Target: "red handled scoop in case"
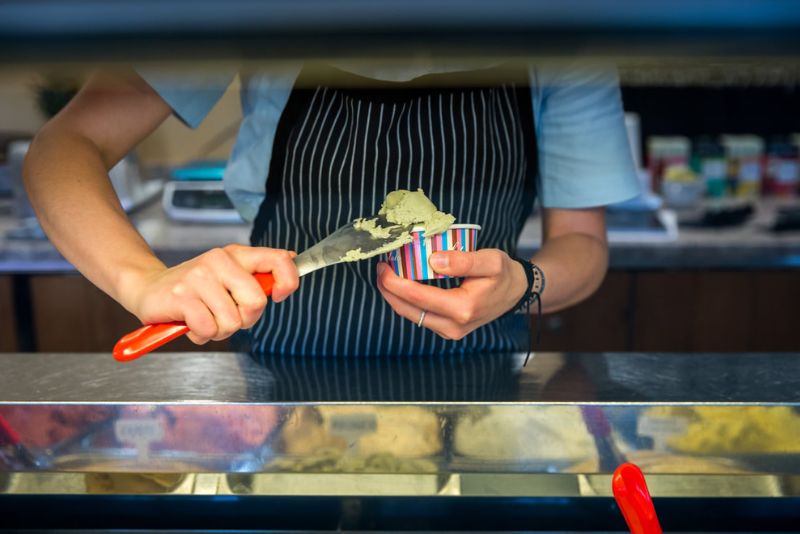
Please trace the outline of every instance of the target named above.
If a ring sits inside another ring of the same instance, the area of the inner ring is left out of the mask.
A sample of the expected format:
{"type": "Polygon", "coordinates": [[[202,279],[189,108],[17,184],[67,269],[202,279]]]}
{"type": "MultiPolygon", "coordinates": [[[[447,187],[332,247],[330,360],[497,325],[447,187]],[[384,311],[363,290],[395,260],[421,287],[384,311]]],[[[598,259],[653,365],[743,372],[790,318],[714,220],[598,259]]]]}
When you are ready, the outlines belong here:
{"type": "Polygon", "coordinates": [[[662,534],[662,530],[660,525],[642,472],[635,464],[626,463],[621,465],[616,469],[612,478],[612,486],[614,497],[620,508],[628,526],[632,534],[662,534]]]}

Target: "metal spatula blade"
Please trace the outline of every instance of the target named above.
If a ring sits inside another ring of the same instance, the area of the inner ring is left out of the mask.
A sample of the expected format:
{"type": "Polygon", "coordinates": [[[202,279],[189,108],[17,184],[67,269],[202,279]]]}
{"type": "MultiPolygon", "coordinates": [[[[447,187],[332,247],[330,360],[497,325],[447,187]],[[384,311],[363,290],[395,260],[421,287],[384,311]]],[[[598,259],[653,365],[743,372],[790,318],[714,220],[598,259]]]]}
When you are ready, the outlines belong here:
{"type": "Polygon", "coordinates": [[[364,259],[401,247],[404,243],[403,241],[397,242],[398,237],[410,231],[413,225],[405,226],[391,224],[381,217],[378,217],[378,224],[389,231],[390,236],[386,238],[375,237],[368,232],[355,227],[355,221],[341,227],[324,239],[298,255],[295,260],[300,276],[304,275],[319,269],[345,261],[344,256],[350,251],[359,249],[364,259]]]}
{"type": "MultiPolygon", "coordinates": [[[[294,258],[300,276],[328,266],[343,262],[348,251],[360,249],[361,260],[401,247],[408,240],[397,240],[401,235],[409,232],[413,226],[392,225],[380,216],[376,219],[378,224],[389,231],[389,238],[375,237],[367,231],[361,230],[355,227],[355,221],[340,228],[324,239],[294,258]]],[[[190,331],[184,322],[171,322],[146,325],[124,336],[118,341],[113,350],[113,355],[116,360],[124,362],[134,360],[179,337],[190,331]]],[[[274,282],[272,273],[255,273],[254,276],[267,296],[271,295],[274,282]]]]}

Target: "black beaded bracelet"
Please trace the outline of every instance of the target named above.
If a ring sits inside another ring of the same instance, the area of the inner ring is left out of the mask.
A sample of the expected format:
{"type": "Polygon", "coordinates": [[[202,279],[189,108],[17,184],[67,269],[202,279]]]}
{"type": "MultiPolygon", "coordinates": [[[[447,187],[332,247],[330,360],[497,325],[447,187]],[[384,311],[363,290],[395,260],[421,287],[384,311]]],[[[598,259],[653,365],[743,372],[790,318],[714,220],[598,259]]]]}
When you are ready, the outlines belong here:
{"type": "MultiPolygon", "coordinates": [[[[541,339],[541,322],[542,309],[541,296],[545,286],[545,279],[544,272],[535,264],[527,260],[517,257],[511,257],[522,265],[527,279],[527,290],[520,300],[508,313],[515,313],[524,308],[528,317],[530,314],[530,306],[534,301],[537,305],[537,327],[535,348],[538,351],[541,339]]],[[[528,349],[523,366],[528,362],[531,352],[532,339],[530,339],[530,328],[529,335],[528,349]]]]}
{"type": "Polygon", "coordinates": [[[515,306],[508,310],[512,313],[516,312],[524,308],[529,309],[530,304],[541,299],[545,286],[545,279],[544,272],[536,264],[524,259],[516,257],[511,258],[521,264],[525,273],[527,280],[527,289],[525,293],[515,306]]]}

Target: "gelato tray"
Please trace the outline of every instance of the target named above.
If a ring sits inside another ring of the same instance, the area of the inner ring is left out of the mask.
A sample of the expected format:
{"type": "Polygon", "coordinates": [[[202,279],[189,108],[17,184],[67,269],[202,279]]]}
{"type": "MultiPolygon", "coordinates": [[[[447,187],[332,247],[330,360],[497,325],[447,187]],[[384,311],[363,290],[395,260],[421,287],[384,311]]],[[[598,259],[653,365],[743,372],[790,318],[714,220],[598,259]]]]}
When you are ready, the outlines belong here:
{"type": "MultiPolygon", "coordinates": [[[[495,475],[494,492],[504,477],[532,477],[537,475],[608,476],[621,459],[639,460],[646,472],[688,476],[734,476],[738,474],[800,477],[796,446],[800,428],[800,359],[793,355],[539,354],[524,368],[522,354],[450,355],[396,359],[335,359],[219,353],[162,353],[127,364],[118,364],[106,354],[6,354],[0,356],[0,416],[16,438],[1,442],[0,470],[9,473],[102,473],[256,474],[310,476],[440,476],[434,487],[457,493],[476,476],[495,475]],[[602,419],[600,426],[586,419],[587,412],[602,419]]],[[[786,492],[800,486],[786,483],[786,492]]]]}

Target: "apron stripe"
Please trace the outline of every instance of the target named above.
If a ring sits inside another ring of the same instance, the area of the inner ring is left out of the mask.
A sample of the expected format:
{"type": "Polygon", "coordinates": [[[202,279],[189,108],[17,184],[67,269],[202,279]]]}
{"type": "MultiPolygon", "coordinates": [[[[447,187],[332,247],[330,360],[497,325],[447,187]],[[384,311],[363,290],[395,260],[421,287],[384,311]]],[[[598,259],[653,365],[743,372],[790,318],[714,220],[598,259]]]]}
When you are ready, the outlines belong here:
{"type": "MultiPolygon", "coordinates": [[[[305,139],[298,159],[296,150],[293,154],[292,165],[293,175],[289,182],[291,191],[297,185],[298,191],[302,190],[303,166],[309,145],[316,147],[316,141],[321,133],[320,116],[324,123],[325,113],[314,115],[308,135],[305,139]]],[[[288,201],[294,197],[294,193],[283,199],[290,204],[293,218],[303,224],[308,224],[304,214],[305,210],[303,198],[293,202],[288,201]]],[[[286,318],[287,326],[291,324],[298,325],[302,324],[300,316],[304,310],[297,300],[290,302],[290,312],[286,318]]],[[[291,337],[286,336],[280,350],[284,353],[296,345],[296,339],[300,334],[301,328],[292,328],[291,337]]],[[[328,89],[323,88],[319,108],[329,112],[332,99],[328,99],[328,89]]],[[[296,234],[295,244],[295,250],[301,250],[308,247],[307,236],[296,234]]],[[[309,284],[305,284],[301,290],[304,295],[310,291],[309,284]]]]}
{"type": "MultiPolygon", "coordinates": [[[[386,155],[386,164],[383,182],[383,197],[384,199],[390,190],[389,186],[390,162],[391,153],[390,144],[390,134],[395,126],[395,121],[397,110],[397,104],[392,102],[392,114],[386,131],[382,134],[385,139],[386,155]]],[[[383,328],[387,323],[389,324],[387,339],[395,339],[395,329],[398,322],[391,320],[395,312],[386,310],[389,306],[385,305],[384,310],[387,312],[382,315],[382,320],[379,327],[383,328]]],[[[381,342],[379,346],[384,346],[381,342]]]]}
{"type": "MultiPolygon", "coordinates": [[[[334,132],[337,132],[337,126],[343,110],[341,106],[337,106],[337,111],[327,135],[326,140],[317,165],[324,165],[328,158],[328,151],[333,137],[334,132]]],[[[303,347],[311,347],[311,351],[315,352],[319,340],[319,336],[315,335],[313,340],[310,342],[310,335],[313,329],[306,325],[303,341],[303,347]]],[[[323,218],[318,213],[317,220],[317,228],[320,233],[330,231],[330,211],[325,226],[321,227],[323,218]]],[[[326,287],[326,282],[330,273],[324,270],[319,277],[320,287],[326,287]]],[[[316,313],[315,324],[320,324],[322,317],[322,311],[325,306],[320,305],[316,307],[316,313]]],[[[340,144],[341,138],[339,138],[330,160],[334,160],[340,144]]],[[[309,315],[307,325],[311,324],[312,319],[310,314],[314,311],[314,307],[309,307],[309,315]]],[[[324,185],[320,182],[318,185],[319,198],[321,198],[324,185]]],[[[314,287],[312,287],[312,294],[314,294],[314,287]]],[[[313,173],[309,172],[310,177],[313,173]]],[[[317,329],[316,334],[318,334],[319,330],[317,329]]]]}
{"type": "MultiPolygon", "coordinates": [[[[284,184],[284,189],[287,185],[289,189],[289,195],[283,195],[281,202],[283,209],[285,220],[295,220],[295,212],[294,207],[297,202],[291,202],[291,216],[287,202],[287,198],[294,198],[294,185],[293,174],[289,174],[288,180],[283,180],[284,184]]],[[[319,101],[321,106],[326,93],[325,89],[320,88],[315,92],[310,106],[297,136],[301,137],[304,133],[309,120],[317,111],[315,104],[319,101]]],[[[278,329],[270,333],[269,337],[265,337],[264,341],[272,341],[272,351],[276,351],[278,338],[277,332],[283,330],[288,327],[287,317],[282,317],[277,325],[278,329]]],[[[288,162],[290,173],[293,173],[294,167],[294,163],[297,153],[297,145],[295,144],[292,151],[292,159],[288,162]]],[[[298,249],[297,237],[295,237],[294,243],[291,248],[298,249]]],[[[278,236],[275,237],[277,242],[278,236]]]]}
{"type": "MultiPolygon", "coordinates": [[[[361,178],[359,191],[360,205],[358,213],[365,213],[364,208],[364,194],[366,163],[367,158],[366,153],[367,142],[369,138],[370,122],[372,111],[372,103],[367,103],[366,108],[366,117],[363,123],[364,129],[362,134],[363,142],[360,147],[362,152],[358,157],[361,161],[361,178]]],[[[366,334],[366,330],[371,330],[374,326],[371,321],[375,320],[371,317],[365,331],[364,326],[364,307],[363,305],[358,308],[358,318],[356,322],[356,328],[348,327],[346,330],[345,347],[349,347],[354,333],[356,346],[359,344],[359,340],[366,334]]],[[[355,297],[354,291],[351,297],[351,303],[355,297]]],[[[351,176],[351,179],[355,181],[355,177],[351,176]]],[[[359,103],[360,110],[362,108],[361,103],[359,103]]]]}
{"type": "MultiPolygon", "coordinates": [[[[323,132],[327,131],[326,139],[321,153],[325,153],[333,128],[329,126],[325,127],[333,105],[335,101],[335,95],[331,95],[327,105],[325,113],[318,129],[309,160],[309,171],[304,170],[303,161],[301,157],[301,173],[305,172],[309,175],[308,190],[313,190],[313,182],[310,170],[317,167],[316,157],[323,132]]],[[[293,346],[297,346],[300,341],[300,337],[302,333],[302,344],[299,346],[308,346],[308,341],[311,329],[306,326],[299,328],[295,328],[296,336],[293,341],[293,346]]],[[[311,228],[316,223],[317,231],[321,232],[319,217],[313,217],[313,205],[304,206],[305,202],[300,205],[307,209],[308,215],[308,227],[311,228]]],[[[313,310],[310,306],[297,312],[303,311],[306,319],[300,324],[307,325],[311,323],[313,310]]],[[[317,277],[310,279],[309,294],[313,295],[316,293],[317,277]]],[[[341,109],[339,108],[336,113],[335,118],[339,116],[341,109]]],[[[321,193],[322,183],[317,183],[318,187],[321,193]]],[[[301,210],[301,220],[305,219],[301,210]]],[[[320,162],[325,160],[320,155],[320,162]]],[[[306,239],[306,247],[310,245],[306,239]]]]}
{"type": "MultiPolygon", "coordinates": [[[[469,152],[469,148],[467,144],[468,140],[468,129],[465,114],[465,94],[460,99],[460,116],[462,127],[461,134],[462,132],[461,152],[462,152],[460,173],[461,175],[461,183],[464,190],[460,196],[459,208],[457,212],[463,217],[468,215],[465,211],[466,185],[465,181],[467,174],[467,156],[469,152]]],[[[470,197],[470,204],[473,199],[470,197]]]]}
{"type": "MultiPolygon", "coordinates": [[[[355,139],[355,131],[358,127],[358,118],[353,105],[357,103],[352,99],[347,99],[347,106],[352,122],[346,131],[347,141],[345,155],[345,161],[339,166],[338,177],[338,201],[336,202],[337,216],[336,220],[350,221],[351,205],[350,207],[352,182],[352,165],[354,158],[352,152],[355,139]],[[350,175],[344,175],[348,159],[350,163],[350,175]],[[342,216],[342,207],[347,205],[347,215],[342,216]],[[348,195],[343,195],[344,187],[342,183],[347,184],[348,195]],[[343,183],[343,176],[346,181],[343,183]]],[[[325,338],[329,344],[324,351],[336,353],[342,328],[342,320],[344,313],[347,296],[339,294],[333,302],[338,303],[338,310],[335,314],[336,320],[336,326],[326,334],[325,338]]],[[[344,275],[343,269],[339,269],[339,275],[344,275]]]]}
{"type": "MultiPolygon", "coordinates": [[[[379,141],[382,130],[384,110],[384,106],[377,106],[379,115],[378,122],[374,137],[374,158],[372,176],[377,179],[378,156],[379,146],[379,141]]],[[[376,326],[382,324],[382,320],[376,324],[370,324],[370,328],[367,330],[367,334],[364,352],[368,351],[372,344],[372,339],[376,326]]],[[[375,311],[377,303],[377,299],[371,299],[371,305],[369,315],[370,321],[373,321],[375,317],[375,311]]],[[[385,318],[385,306],[381,306],[381,315],[385,318]]],[[[368,211],[374,212],[374,201],[368,211]]],[[[375,275],[375,270],[371,271],[373,278],[375,275]]]]}
{"type": "MultiPolygon", "coordinates": [[[[347,176],[348,194],[342,201],[347,207],[347,213],[346,220],[351,221],[354,217],[352,206],[352,202],[355,197],[353,190],[353,186],[355,182],[354,171],[354,165],[358,157],[356,150],[360,144],[359,131],[362,126],[367,126],[361,121],[363,102],[360,100],[351,100],[352,105],[356,108],[352,142],[353,152],[349,160],[349,176],[347,176]]],[[[345,334],[344,347],[349,347],[349,337],[353,328],[352,322],[353,316],[352,312],[347,313],[347,320],[342,327],[342,320],[346,314],[342,308],[337,319],[337,327],[334,333],[334,344],[333,353],[343,352],[339,344],[343,331],[345,334]]],[[[354,311],[354,305],[356,292],[350,291],[349,309],[354,311]]],[[[345,295],[340,301],[343,305],[347,300],[345,295]]],[[[364,334],[359,331],[359,335],[364,334]]]]}

